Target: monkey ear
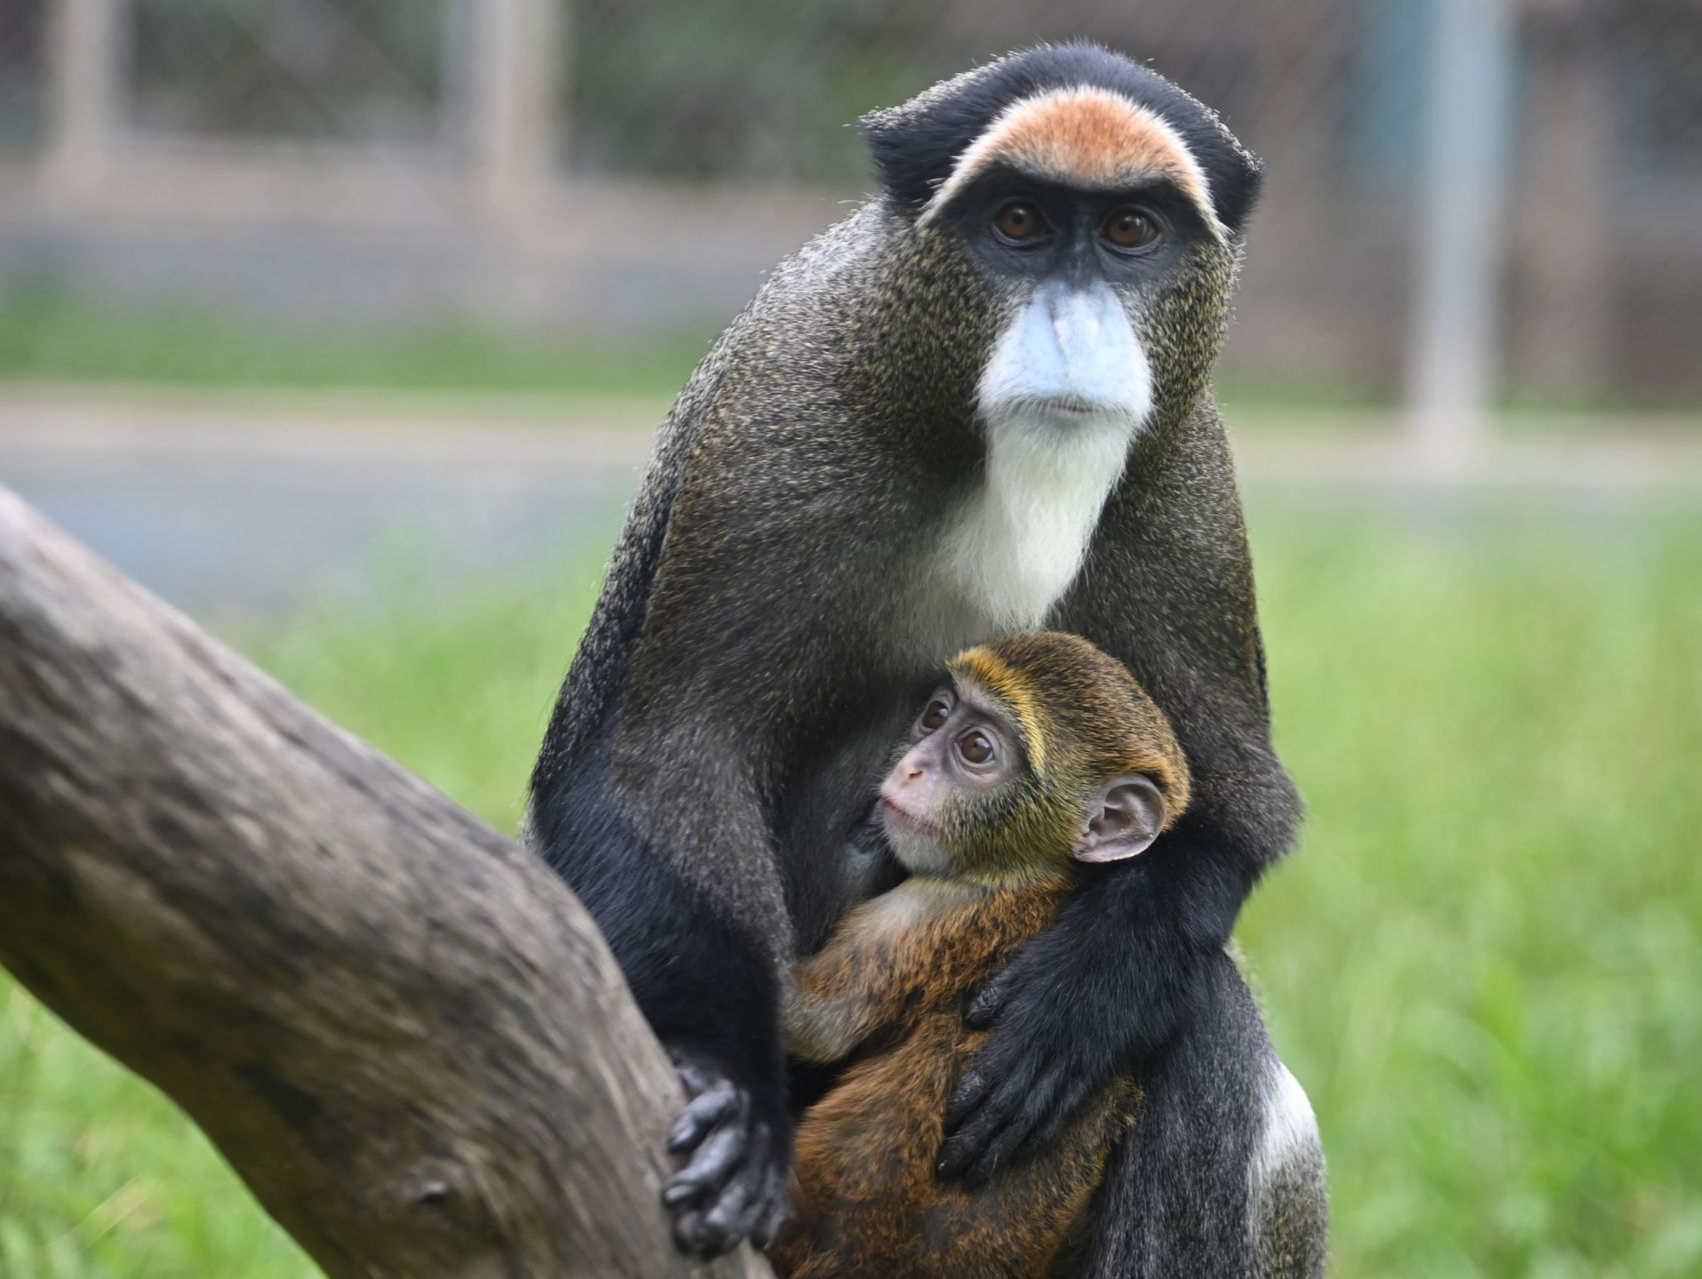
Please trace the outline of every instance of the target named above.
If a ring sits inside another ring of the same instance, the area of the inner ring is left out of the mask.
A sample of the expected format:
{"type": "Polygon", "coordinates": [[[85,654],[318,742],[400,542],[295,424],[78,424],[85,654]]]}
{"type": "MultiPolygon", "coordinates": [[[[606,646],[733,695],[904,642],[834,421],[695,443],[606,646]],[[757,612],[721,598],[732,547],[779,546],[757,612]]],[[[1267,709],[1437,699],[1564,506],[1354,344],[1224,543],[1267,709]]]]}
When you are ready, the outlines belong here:
{"type": "Polygon", "coordinates": [[[1154,781],[1145,774],[1130,774],[1113,779],[1098,789],[1091,798],[1085,823],[1078,839],[1075,856],[1080,861],[1092,863],[1110,862],[1135,856],[1150,846],[1165,826],[1167,808],[1163,793],[1154,781]]]}

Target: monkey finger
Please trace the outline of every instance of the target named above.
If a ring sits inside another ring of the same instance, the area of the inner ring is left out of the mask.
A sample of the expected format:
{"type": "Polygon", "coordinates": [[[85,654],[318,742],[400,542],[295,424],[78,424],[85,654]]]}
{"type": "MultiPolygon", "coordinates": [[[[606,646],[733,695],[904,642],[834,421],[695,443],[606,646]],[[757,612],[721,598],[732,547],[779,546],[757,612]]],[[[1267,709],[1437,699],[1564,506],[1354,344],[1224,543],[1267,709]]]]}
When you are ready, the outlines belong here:
{"type": "Polygon", "coordinates": [[[971,1028],[984,1029],[992,1025],[1004,1009],[1015,986],[1012,967],[1008,967],[999,974],[987,982],[974,997],[965,1013],[965,1021],[971,1028]]]}
{"type": "Polygon", "coordinates": [[[980,1091],[975,1110],[964,1112],[941,1144],[936,1170],[938,1176],[945,1180],[964,1178],[980,1159],[989,1142],[1002,1125],[1004,1115],[993,1103],[993,1093],[984,1086],[980,1091]]]}
{"type": "Polygon", "coordinates": [[[1010,1166],[1026,1146],[1041,1121],[1056,1111],[1058,1084],[1057,1075],[1049,1075],[1030,1088],[1020,1088],[1013,1079],[991,1099],[983,1112],[988,1122],[978,1131],[979,1149],[969,1152],[962,1176],[965,1184],[972,1189],[980,1188],[1000,1169],[1010,1166]]]}
{"type": "Polygon", "coordinates": [[[665,1183],[662,1195],[663,1204],[670,1208],[677,1208],[700,1196],[703,1188],[695,1181],[683,1181],[676,1176],[665,1183]]]}
{"type": "Polygon", "coordinates": [[[700,1214],[689,1210],[679,1214],[674,1221],[673,1232],[676,1244],[683,1251],[690,1253],[697,1252],[697,1233],[700,1214]]]}
{"type": "Polygon", "coordinates": [[[728,1251],[737,1241],[737,1236],[730,1236],[724,1225],[711,1224],[709,1210],[694,1214],[690,1229],[684,1233],[676,1231],[676,1236],[690,1252],[704,1258],[714,1258],[728,1251]]]}
{"type": "Polygon", "coordinates": [[[1057,1140],[1092,1090],[1092,1084],[1082,1075],[1063,1076],[1061,1081],[1052,1091],[1052,1101],[1025,1137],[1024,1144],[1042,1148],[1057,1140]]]}
{"type": "Polygon", "coordinates": [[[721,1080],[706,1090],[699,1092],[686,1106],[670,1131],[667,1143],[669,1150],[676,1153],[697,1146],[713,1128],[744,1110],[745,1095],[729,1082],[721,1080]]]}
{"type": "Polygon", "coordinates": [[[744,1156],[747,1142],[747,1129],[742,1124],[725,1126],[716,1130],[696,1151],[686,1166],[671,1177],[664,1190],[664,1203],[671,1207],[690,1202],[698,1202],[721,1187],[744,1156]]]}
{"type": "Polygon", "coordinates": [[[970,1160],[962,1175],[964,1185],[973,1190],[982,1188],[998,1170],[1011,1166],[1030,1126],[1024,1117],[1018,1116],[1012,1121],[992,1129],[979,1153],[970,1160]]]}
{"type": "Polygon", "coordinates": [[[775,1193],[775,1188],[771,1185],[767,1199],[767,1206],[750,1236],[758,1248],[766,1249],[772,1245],[789,1217],[789,1207],[782,1187],[781,1193],[775,1193]]]}
{"type": "Polygon", "coordinates": [[[996,1117],[988,1112],[981,1112],[943,1141],[935,1171],[942,1180],[954,1180],[967,1177],[970,1171],[976,1167],[995,1128],[996,1117]]]}
{"type": "Polygon", "coordinates": [[[984,1071],[972,1068],[962,1077],[948,1102],[944,1122],[945,1132],[951,1133],[965,1123],[985,1100],[991,1090],[991,1079],[984,1071]]]}
{"type": "Polygon", "coordinates": [[[961,1177],[972,1189],[984,1184],[1000,1168],[1007,1165],[1041,1116],[1048,1111],[1056,1082],[1049,1076],[1034,1084],[1027,1084],[1020,1075],[1011,1076],[991,1092],[975,1115],[942,1145],[940,1165],[942,1177],[961,1177]]]}
{"type": "Polygon", "coordinates": [[[761,1180],[761,1174],[747,1167],[729,1181],[716,1202],[703,1212],[697,1224],[696,1234],[703,1249],[714,1254],[724,1252],[748,1235],[764,1208],[764,1201],[757,1193],[761,1180]]]}

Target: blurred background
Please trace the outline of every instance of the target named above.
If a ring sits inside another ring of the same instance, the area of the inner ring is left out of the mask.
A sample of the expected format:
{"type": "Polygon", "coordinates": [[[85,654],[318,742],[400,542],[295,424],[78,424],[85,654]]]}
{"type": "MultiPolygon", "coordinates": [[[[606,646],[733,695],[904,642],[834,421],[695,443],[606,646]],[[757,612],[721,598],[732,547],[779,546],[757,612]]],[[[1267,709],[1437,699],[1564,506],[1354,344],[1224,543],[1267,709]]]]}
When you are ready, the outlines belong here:
{"type": "MultiPolygon", "coordinates": [[[[1219,384],[1235,436],[1261,585],[1279,743],[1311,807],[1301,852],[1258,892],[1241,927],[1279,1048],[1317,1105],[1330,1157],[1338,1275],[1660,1277],[1702,1275],[1702,879],[1702,0],[978,0],[928,5],[871,0],[0,0],[0,478],[129,572],[236,643],[301,694],[496,822],[514,827],[532,755],[659,417],[711,340],[776,262],[871,187],[853,118],[1014,46],[1085,35],[1148,61],[1210,103],[1269,166],[1219,384]]],[[[300,1276],[312,1271],[183,1118],[0,978],[0,1276],[300,1276]]]]}

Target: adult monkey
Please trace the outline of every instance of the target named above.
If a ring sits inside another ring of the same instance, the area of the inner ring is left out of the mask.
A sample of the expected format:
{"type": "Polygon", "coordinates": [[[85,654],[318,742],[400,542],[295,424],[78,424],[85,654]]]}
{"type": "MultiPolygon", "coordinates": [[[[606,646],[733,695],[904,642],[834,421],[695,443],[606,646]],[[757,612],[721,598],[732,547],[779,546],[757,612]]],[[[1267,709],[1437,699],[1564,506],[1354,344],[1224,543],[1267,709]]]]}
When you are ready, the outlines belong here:
{"type": "MultiPolygon", "coordinates": [[[[1130,1065],[1159,1080],[1212,1056],[1188,1040],[1193,1009],[1209,1006],[1235,916],[1259,874],[1289,846],[1298,815],[1292,786],[1272,752],[1250,564],[1227,445],[1207,381],[1221,340],[1259,167],[1208,109],[1156,74],[1095,46],[1035,48],[958,77],[862,122],[884,182],[879,195],[782,265],[700,365],[670,414],[554,716],[533,779],[531,838],[597,917],[640,1003],[694,1096],[674,1135],[691,1159],[667,1190],[681,1244],[708,1254],[774,1231],[783,1211],[790,1144],[778,1019],[780,965],[819,946],[842,912],[877,888],[872,863],[845,854],[898,734],[946,656],[1011,629],[1043,626],[1080,633],[1125,663],[1171,718],[1195,773],[1195,803],[1154,854],[1094,876],[970,1010],[996,1027],[951,1105],[941,1171],[976,1178],[1055,1133],[1096,1088],[1130,1065]]],[[[1188,1078],[1154,1094],[1122,1191],[1104,1196],[1098,1255],[1110,1257],[1166,1216],[1162,1186],[1248,1186],[1187,1107],[1213,1090],[1188,1078]]]]}

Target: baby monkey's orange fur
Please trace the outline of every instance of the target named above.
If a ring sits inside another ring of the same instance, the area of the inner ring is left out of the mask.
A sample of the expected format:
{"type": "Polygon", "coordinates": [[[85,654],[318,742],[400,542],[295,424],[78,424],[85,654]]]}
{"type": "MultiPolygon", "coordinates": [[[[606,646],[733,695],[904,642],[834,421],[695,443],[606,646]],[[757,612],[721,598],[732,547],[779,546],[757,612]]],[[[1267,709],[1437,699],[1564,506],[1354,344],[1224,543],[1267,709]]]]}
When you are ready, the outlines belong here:
{"type": "Polygon", "coordinates": [[[1164,792],[1166,827],[1182,812],[1188,793],[1187,766],[1166,719],[1120,664],[1076,636],[1025,632],[962,654],[948,665],[953,691],[994,710],[1020,740],[1023,758],[1019,801],[997,810],[998,830],[962,823],[949,835],[950,870],[915,876],[849,914],[823,951],[795,966],[786,1012],[788,1049],[806,1061],[851,1061],[835,1087],[806,1113],[798,1129],[794,1216],[768,1254],[786,1279],[1014,1279],[1045,1275],[1076,1233],[1112,1148],[1137,1119],[1141,1094],[1133,1079],[1117,1079],[1086,1104],[1049,1150],[997,1173],[979,1189],[935,1176],[948,1099],[986,1033],[964,1025],[964,1003],[1011,959],[1019,946],[1047,926],[1074,879],[1082,806],[1097,786],[1124,774],[1145,773],[1164,792]]]}

